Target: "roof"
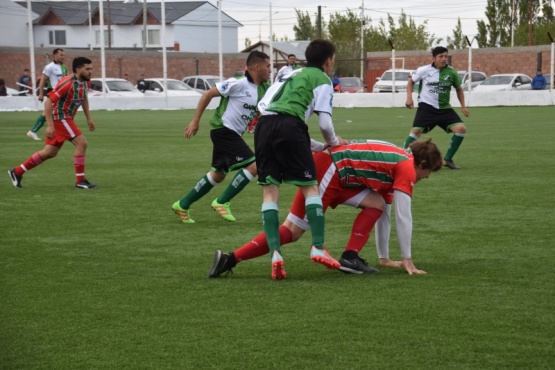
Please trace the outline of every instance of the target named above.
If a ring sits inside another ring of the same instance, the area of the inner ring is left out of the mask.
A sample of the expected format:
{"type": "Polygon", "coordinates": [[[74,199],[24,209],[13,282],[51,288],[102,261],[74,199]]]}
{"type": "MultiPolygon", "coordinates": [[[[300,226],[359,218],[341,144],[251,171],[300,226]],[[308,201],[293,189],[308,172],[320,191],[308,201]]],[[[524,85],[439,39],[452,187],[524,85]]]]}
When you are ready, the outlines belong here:
{"type": "MultiPolygon", "coordinates": [[[[31,6],[33,12],[40,16],[32,22],[35,24],[41,24],[45,17],[51,14],[56,15],[65,25],[79,25],[88,24],[89,14],[88,6],[90,2],[82,1],[53,1],[37,2],[33,1],[31,6]]],[[[129,3],[115,0],[109,3],[103,3],[103,13],[105,18],[110,14],[110,23],[116,25],[129,25],[134,24],[143,15],[143,3],[137,3],[133,2],[129,3]]],[[[201,6],[207,4],[215,8],[209,1],[188,1],[186,2],[165,2],[165,18],[166,24],[171,24],[177,20],[190,13],[201,6]]],[[[161,23],[162,18],[161,3],[147,2],[147,10],[149,14],[161,23]]],[[[97,1],[93,2],[91,0],[90,4],[93,17],[99,14],[99,5],[97,1]]],[[[15,3],[27,8],[27,2],[23,1],[19,1],[15,3]]],[[[224,13],[223,14],[239,26],[243,25],[224,13]]]]}
{"type": "MultiPolygon", "coordinates": [[[[293,54],[300,60],[306,60],[305,51],[310,42],[310,41],[303,40],[303,41],[277,42],[272,42],[272,46],[275,52],[279,53],[284,59],[287,59],[287,55],[293,54]]],[[[241,51],[244,53],[252,52],[250,51],[269,48],[269,42],[264,42],[260,41],[241,51]]]]}

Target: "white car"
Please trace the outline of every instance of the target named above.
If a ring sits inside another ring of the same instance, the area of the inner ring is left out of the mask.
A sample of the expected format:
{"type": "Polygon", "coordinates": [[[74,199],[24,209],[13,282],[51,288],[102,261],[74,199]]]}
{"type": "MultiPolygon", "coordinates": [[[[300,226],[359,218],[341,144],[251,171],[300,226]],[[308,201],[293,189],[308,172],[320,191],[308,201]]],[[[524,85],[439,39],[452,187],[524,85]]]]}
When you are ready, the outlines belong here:
{"type": "MultiPolygon", "coordinates": [[[[139,91],[133,84],[128,81],[124,79],[116,78],[105,78],[106,88],[106,96],[111,97],[115,96],[130,97],[142,97],[145,95],[139,91]]],[[[91,84],[91,90],[88,96],[102,96],[102,91],[103,83],[101,78],[93,78],[90,80],[91,84]]]]}
{"type": "Polygon", "coordinates": [[[406,69],[396,69],[394,75],[392,69],[385,71],[382,76],[376,79],[376,82],[373,88],[373,93],[391,93],[393,90],[393,76],[395,76],[395,92],[406,92],[408,80],[414,71],[406,69]]]}
{"type": "Polygon", "coordinates": [[[531,78],[524,74],[515,73],[511,74],[500,74],[492,75],[484,80],[482,83],[474,88],[474,91],[508,91],[527,90],[531,90],[531,78]]]}
{"type": "MultiPolygon", "coordinates": [[[[167,96],[183,96],[200,97],[202,94],[196,91],[181,81],[176,79],[167,79],[167,96]]],[[[164,96],[164,78],[145,78],[146,86],[145,95],[156,96],[164,96]]]]}
{"type": "Polygon", "coordinates": [[[185,77],[182,81],[189,86],[198,92],[203,93],[213,87],[214,87],[217,82],[220,82],[220,77],[213,75],[196,75],[194,76],[189,76],[185,77]]]}
{"type": "Polygon", "coordinates": [[[471,76],[471,85],[473,91],[476,86],[477,86],[483,82],[487,77],[485,73],[477,71],[472,71],[471,74],[470,74],[466,71],[458,71],[458,74],[461,81],[461,85],[463,88],[463,90],[467,91],[468,89],[468,82],[469,76],[471,76]]]}

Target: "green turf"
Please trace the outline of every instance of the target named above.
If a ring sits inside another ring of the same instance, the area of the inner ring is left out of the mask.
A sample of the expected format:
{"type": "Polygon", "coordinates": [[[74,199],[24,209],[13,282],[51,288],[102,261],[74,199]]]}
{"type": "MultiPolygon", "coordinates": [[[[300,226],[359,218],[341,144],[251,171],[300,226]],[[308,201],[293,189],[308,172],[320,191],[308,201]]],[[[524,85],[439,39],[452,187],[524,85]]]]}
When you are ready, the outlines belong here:
{"type": "MultiPolygon", "coordinates": [[[[351,276],[309,263],[309,235],[283,249],[288,277],[285,281],[271,281],[269,257],[240,263],[230,277],[208,280],[206,276],[216,249],[236,249],[261,230],[261,189],[253,183],[231,203],[237,223],[225,223],[209,206],[224,186],[215,189],[191,208],[195,225],[182,225],[169,208],[208,171],[212,153],[206,114],[196,138],[185,140],[182,133],[193,111],[167,111],[91,112],[98,131],[88,133],[87,177],[100,186],[94,191],[73,189],[72,145],[67,143],[58,156],[25,175],[22,189],[13,189],[6,172],[43,146],[25,137],[38,112],[0,113],[0,194],[0,369],[264,369],[551,369],[555,363],[555,292],[553,187],[555,183],[553,107],[503,108],[471,108],[466,139],[454,159],[462,171],[442,170],[416,186],[413,202],[413,258],[417,267],[428,271],[428,276],[409,276],[400,269],[383,269],[379,276],[351,276]]],[[[415,110],[402,109],[338,109],[333,113],[337,133],[346,138],[376,138],[401,144],[407,136],[415,110]]],[[[345,246],[356,211],[344,206],[327,213],[326,243],[337,258],[345,246]]],[[[283,186],[280,218],[285,217],[295,188],[283,186]]],[[[437,129],[430,135],[445,152],[450,136],[437,129]]],[[[373,265],[377,264],[373,236],[362,254],[373,265]]],[[[399,258],[398,244],[392,233],[391,257],[399,258]]],[[[315,121],[310,122],[312,135],[320,138],[315,121]]],[[[85,128],[81,112],[77,122],[85,128]]]]}

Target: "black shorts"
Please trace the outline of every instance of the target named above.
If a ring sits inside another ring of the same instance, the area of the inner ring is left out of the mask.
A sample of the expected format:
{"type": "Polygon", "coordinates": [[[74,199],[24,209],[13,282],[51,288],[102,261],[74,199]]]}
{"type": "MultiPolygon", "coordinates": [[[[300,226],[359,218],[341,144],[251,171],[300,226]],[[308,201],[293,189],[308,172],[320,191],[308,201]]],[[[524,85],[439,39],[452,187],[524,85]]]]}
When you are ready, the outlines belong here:
{"type": "Polygon", "coordinates": [[[437,109],[429,104],[419,103],[419,104],[413,123],[413,128],[417,129],[421,129],[423,133],[427,133],[437,126],[441,127],[445,132],[449,133],[452,126],[463,123],[463,122],[456,112],[452,108],[446,109],[437,109]]]}
{"type": "Polygon", "coordinates": [[[225,173],[245,167],[255,161],[254,154],[250,147],[246,143],[241,136],[234,131],[225,127],[214,129],[210,130],[210,136],[213,143],[212,168],[213,171],[221,171],[225,173]]]}
{"type": "Polygon", "coordinates": [[[296,117],[288,115],[267,115],[259,119],[254,138],[256,159],[258,174],[258,184],[263,185],[273,184],[278,185],[283,182],[301,186],[317,185],[316,171],[310,145],[310,137],[308,131],[308,127],[305,122],[296,117]]]}

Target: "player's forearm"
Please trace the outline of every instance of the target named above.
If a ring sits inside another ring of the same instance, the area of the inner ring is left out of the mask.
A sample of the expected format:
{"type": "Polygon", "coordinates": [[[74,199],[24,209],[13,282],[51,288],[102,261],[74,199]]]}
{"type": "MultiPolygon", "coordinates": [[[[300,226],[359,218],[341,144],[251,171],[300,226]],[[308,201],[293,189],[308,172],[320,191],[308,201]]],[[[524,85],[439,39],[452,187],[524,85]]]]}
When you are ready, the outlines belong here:
{"type": "Polygon", "coordinates": [[[403,258],[411,258],[411,250],[412,228],[411,197],[405,193],[397,190],[395,190],[395,205],[396,225],[397,235],[402,259],[403,258]]]}
{"type": "Polygon", "coordinates": [[[376,223],[375,234],[377,254],[380,259],[389,259],[389,242],[391,226],[390,217],[391,208],[391,204],[386,204],[383,212],[381,216],[376,223]]]}
{"type": "Polygon", "coordinates": [[[461,109],[462,109],[466,108],[465,103],[465,99],[464,92],[462,88],[458,88],[456,91],[457,93],[457,97],[460,103],[461,109]]]}
{"type": "Polygon", "coordinates": [[[333,124],[331,119],[331,115],[327,113],[319,113],[319,126],[322,134],[327,144],[331,146],[335,146],[339,145],[339,140],[335,133],[333,124]]]}

